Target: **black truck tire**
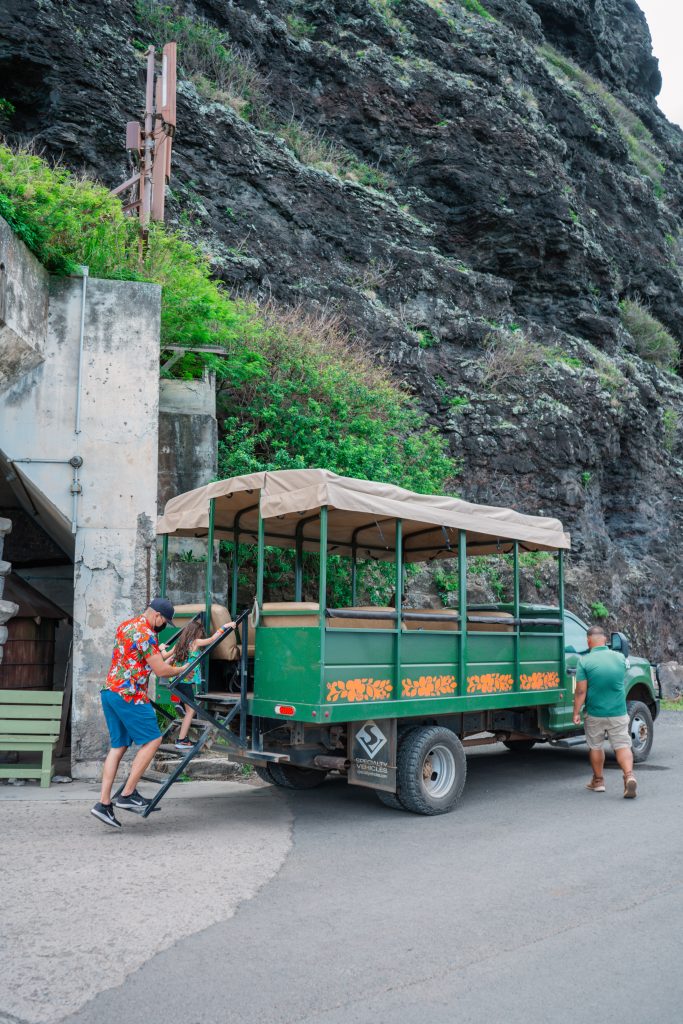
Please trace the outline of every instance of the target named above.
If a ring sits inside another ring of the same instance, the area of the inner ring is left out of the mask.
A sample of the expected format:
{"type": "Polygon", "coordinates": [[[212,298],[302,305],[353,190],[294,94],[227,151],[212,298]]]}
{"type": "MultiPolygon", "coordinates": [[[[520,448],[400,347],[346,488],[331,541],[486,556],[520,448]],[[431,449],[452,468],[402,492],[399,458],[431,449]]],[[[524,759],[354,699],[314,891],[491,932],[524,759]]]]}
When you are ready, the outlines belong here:
{"type": "Polygon", "coordinates": [[[452,809],[462,794],[466,778],[466,756],[461,742],[451,730],[438,726],[427,726],[414,729],[404,735],[399,743],[397,759],[397,798],[405,809],[417,814],[430,815],[445,813],[452,809]]]}
{"type": "Polygon", "coordinates": [[[404,811],[405,808],[395,793],[387,792],[388,791],[375,790],[378,798],[384,805],[394,809],[404,811]]]}
{"type": "Polygon", "coordinates": [[[503,744],[509,751],[519,753],[525,753],[531,751],[538,741],[531,739],[522,739],[520,740],[509,740],[503,741],[503,744]]]}
{"type": "Polygon", "coordinates": [[[327,775],[327,771],[299,767],[299,766],[287,764],[271,763],[267,768],[271,781],[277,786],[288,789],[297,790],[306,790],[315,788],[323,783],[327,775]]]}
{"type": "Polygon", "coordinates": [[[627,701],[627,708],[629,715],[629,729],[632,739],[632,750],[634,763],[641,763],[647,760],[652,747],[654,725],[651,713],[647,705],[639,701],[627,701]]]}
{"type": "Polygon", "coordinates": [[[270,772],[270,765],[267,764],[262,766],[258,765],[254,766],[255,773],[261,780],[271,785],[275,784],[270,772]]]}

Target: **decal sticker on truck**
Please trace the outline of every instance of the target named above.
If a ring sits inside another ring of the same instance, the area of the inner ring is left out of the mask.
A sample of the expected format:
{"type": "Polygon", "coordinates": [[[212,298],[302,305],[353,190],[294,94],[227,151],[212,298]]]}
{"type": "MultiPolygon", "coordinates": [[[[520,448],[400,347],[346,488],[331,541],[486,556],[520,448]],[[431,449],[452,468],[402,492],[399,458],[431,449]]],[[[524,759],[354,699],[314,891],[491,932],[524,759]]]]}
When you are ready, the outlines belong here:
{"type": "Polygon", "coordinates": [[[504,693],[511,691],[514,685],[513,675],[497,673],[487,673],[485,674],[468,676],[467,683],[467,694],[477,693],[481,694],[504,693]]]}
{"type": "Polygon", "coordinates": [[[559,674],[555,671],[548,671],[546,672],[536,672],[529,675],[525,674],[521,674],[520,679],[520,689],[524,691],[535,691],[560,688],[560,679],[559,674]]]}
{"type": "Polygon", "coordinates": [[[327,683],[327,689],[326,702],[335,702],[343,700],[351,702],[357,702],[387,699],[391,697],[393,686],[390,679],[358,678],[345,681],[336,681],[327,683]]]}
{"type": "Polygon", "coordinates": [[[416,679],[406,678],[402,679],[402,697],[427,697],[453,694],[457,689],[457,682],[454,675],[441,675],[435,676],[427,675],[416,679]]]}

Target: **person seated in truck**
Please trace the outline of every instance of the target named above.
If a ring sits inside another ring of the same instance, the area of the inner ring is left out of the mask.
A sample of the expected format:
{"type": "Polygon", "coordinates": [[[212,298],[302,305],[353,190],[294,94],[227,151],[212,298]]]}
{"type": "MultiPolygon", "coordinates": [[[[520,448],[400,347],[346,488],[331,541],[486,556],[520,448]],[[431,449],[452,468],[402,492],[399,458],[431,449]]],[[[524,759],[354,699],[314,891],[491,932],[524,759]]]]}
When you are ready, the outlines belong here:
{"type": "MultiPolygon", "coordinates": [[[[195,664],[192,674],[177,685],[178,691],[191,699],[201,686],[201,668],[197,661],[203,648],[209,645],[235,626],[235,622],[229,622],[219,627],[209,638],[205,636],[204,628],[200,620],[194,619],[184,627],[173,648],[161,653],[165,660],[172,660],[176,664],[195,664]]],[[[192,749],[193,743],[187,738],[195,712],[192,707],[181,702],[184,715],[175,749],[183,750],[192,749]]]]}
{"type": "Polygon", "coordinates": [[[624,776],[624,797],[632,799],[637,796],[637,782],[633,770],[633,757],[625,690],[626,660],[623,654],[609,649],[604,628],[596,625],[587,630],[588,653],[580,658],[577,665],[573,720],[576,725],[581,725],[581,710],[585,704],[584,728],[594,778],[585,787],[594,792],[605,792],[604,769],[605,756],[603,744],[607,736],[624,776]]]}

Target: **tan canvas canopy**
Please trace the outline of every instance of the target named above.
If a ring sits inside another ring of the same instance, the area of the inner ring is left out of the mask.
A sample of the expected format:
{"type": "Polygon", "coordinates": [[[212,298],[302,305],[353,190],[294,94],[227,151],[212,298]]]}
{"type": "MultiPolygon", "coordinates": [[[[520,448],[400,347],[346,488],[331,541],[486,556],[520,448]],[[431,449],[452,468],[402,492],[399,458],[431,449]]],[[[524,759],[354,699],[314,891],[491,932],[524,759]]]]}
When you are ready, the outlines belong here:
{"type": "Polygon", "coordinates": [[[321,507],[328,507],[328,553],[350,555],[355,548],[358,559],[394,560],[396,521],[401,518],[403,526],[404,560],[410,562],[456,556],[459,530],[467,532],[467,553],[478,554],[510,551],[516,540],[524,551],[568,549],[571,541],[558,520],[521,514],[509,509],[472,504],[452,497],[418,494],[393,485],[342,477],[328,470],[314,469],[256,473],[210,484],[171,499],[157,525],[157,533],[196,537],[208,535],[210,500],[215,499],[215,537],[234,540],[236,528],[245,544],[257,536],[259,507],[264,521],[266,545],[287,548],[295,547],[298,527],[305,550],[318,551],[321,507]]]}

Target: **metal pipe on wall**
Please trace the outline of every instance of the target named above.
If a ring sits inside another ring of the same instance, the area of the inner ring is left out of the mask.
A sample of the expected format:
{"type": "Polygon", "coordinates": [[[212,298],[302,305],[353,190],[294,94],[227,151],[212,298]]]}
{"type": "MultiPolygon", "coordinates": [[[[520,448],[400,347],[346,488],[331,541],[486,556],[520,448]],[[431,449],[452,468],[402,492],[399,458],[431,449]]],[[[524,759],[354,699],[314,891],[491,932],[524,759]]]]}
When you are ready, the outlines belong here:
{"type": "Polygon", "coordinates": [[[87,285],[89,274],[89,266],[82,265],[80,268],[82,275],[81,311],[80,320],[78,365],[77,372],[77,386],[75,420],[75,433],[78,437],[81,431],[81,399],[82,371],[84,340],[85,316],[87,289],[87,285]]]}
{"type": "MultiPolygon", "coordinates": [[[[76,393],[75,426],[76,448],[78,452],[81,429],[81,405],[83,365],[85,317],[87,294],[87,286],[89,274],[89,267],[81,264],[82,284],[77,375],[76,393]]],[[[78,497],[82,492],[82,487],[78,475],[78,470],[82,464],[82,458],[76,454],[70,461],[74,471],[70,490],[72,495],[72,517],[71,532],[75,535],[77,531],[78,509],[78,497]]]]}

